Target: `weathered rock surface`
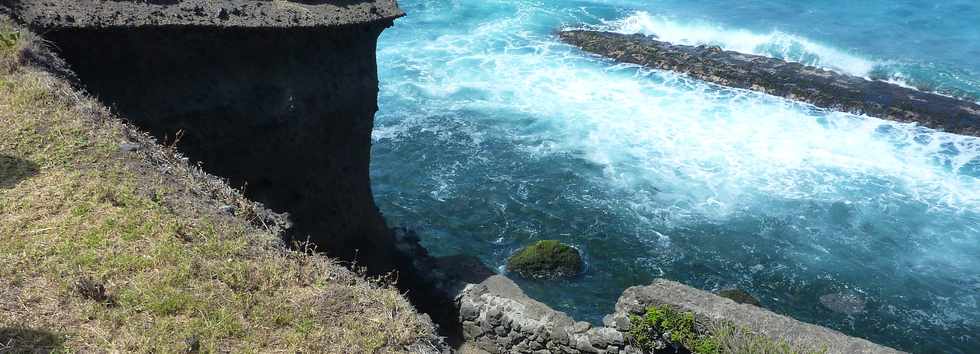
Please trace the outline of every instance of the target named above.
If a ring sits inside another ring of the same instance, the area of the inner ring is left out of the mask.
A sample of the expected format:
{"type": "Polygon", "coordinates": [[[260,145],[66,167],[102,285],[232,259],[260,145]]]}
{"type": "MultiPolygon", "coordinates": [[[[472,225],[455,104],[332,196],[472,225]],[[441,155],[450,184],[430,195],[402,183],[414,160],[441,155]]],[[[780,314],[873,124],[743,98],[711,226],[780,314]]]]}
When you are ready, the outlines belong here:
{"type": "Polygon", "coordinates": [[[805,348],[826,348],[828,353],[900,353],[894,349],[882,346],[863,339],[848,336],[842,333],[823,327],[802,322],[772,312],[759,307],[737,303],[731,300],[675,282],[658,278],[652,285],[627,288],[617,303],[614,318],[622,318],[632,314],[643,314],[648,306],[669,305],[681,311],[692,311],[698,318],[708,321],[726,321],[770,338],[781,340],[793,345],[798,345],[805,348]]]}
{"type": "MultiPolygon", "coordinates": [[[[477,284],[469,284],[456,298],[464,338],[483,350],[493,353],[641,353],[640,349],[631,345],[628,333],[630,326],[629,315],[642,315],[649,306],[668,305],[680,311],[694,313],[701,327],[723,322],[736,325],[763,336],[803,348],[826,348],[828,353],[901,353],[893,349],[822,327],[801,322],[752,305],[740,304],[728,299],[675,282],[661,279],[648,286],[631,287],[625,291],[617,303],[616,312],[607,316],[603,321],[604,327],[595,327],[585,322],[577,322],[565,314],[527,297],[511,280],[496,274],[477,284]]],[[[674,351],[675,343],[670,343],[670,335],[665,333],[660,348],[666,353],[674,351]]]]}
{"type": "Polygon", "coordinates": [[[606,32],[572,30],[559,32],[560,39],[585,50],[622,62],[642,65],[650,68],[675,71],[698,79],[725,86],[753,90],[804,102],[823,108],[867,115],[902,122],[913,122],[928,127],[958,134],[980,136],[980,104],[908,88],[878,80],[871,80],[771,58],[722,50],[717,47],[675,45],[642,35],[630,35],[606,32]]]}
{"type": "Polygon", "coordinates": [[[586,322],[577,322],[568,316],[526,296],[515,283],[503,276],[495,275],[478,284],[472,284],[466,287],[457,299],[465,339],[475,343],[477,347],[491,353],[618,353],[625,348],[625,338],[621,332],[611,328],[594,328],[586,322]]]}
{"type": "MultiPolygon", "coordinates": [[[[901,353],[893,349],[822,327],[801,322],[755,306],[740,304],[728,299],[672,281],[659,279],[649,286],[638,286],[627,289],[616,304],[616,312],[603,319],[604,327],[595,327],[585,322],[577,322],[568,316],[528,297],[511,280],[499,275],[494,275],[477,284],[469,284],[456,298],[464,338],[481,349],[491,353],[534,353],[538,351],[553,353],[640,353],[639,349],[631,345],[628,333],[630,328],[629,315],[642,315],[649,306],[668,305],[684,312],[693,312],[701,325],[708,326],[712,323],[727,323],[736,325],[763,336],[802,348],[826,349],[828,353],[901,353]]],[[[673,352],[676,343],[670,343],[670,336],[665,333],[660,348],[665,352],[673,352]]]]}
{"type": "Polygon", "coordinates": [[[30,26],[37,28],[100,28],[156,26],[204,26],[261,28],[266,27],[327,27],[369,23],[384,20],[391,20],[404,15],[394,0],[295,0],[291,1],[269,0],[225,0],[221,1],[205,0],[5,0],[13,10],[15,17],[30,26]]]}

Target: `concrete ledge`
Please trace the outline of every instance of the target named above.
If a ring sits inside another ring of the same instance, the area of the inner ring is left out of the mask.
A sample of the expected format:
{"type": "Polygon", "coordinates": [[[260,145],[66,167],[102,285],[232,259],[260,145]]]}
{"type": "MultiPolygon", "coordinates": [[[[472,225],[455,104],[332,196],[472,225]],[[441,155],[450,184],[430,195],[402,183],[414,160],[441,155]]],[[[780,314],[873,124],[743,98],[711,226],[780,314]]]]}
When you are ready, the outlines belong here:
{"type": "Polygon", "coordinates": [[[137,27],[148,26],[190,26],[275,28],[280,27],[328,27],[368,23],[383,20],[392,20],[405,14],[394,0],[226,0],[218,1],[204,0],[6,0],[2,6],[7,6],[13,17],[31,27],[39,29],[137,27]]]}

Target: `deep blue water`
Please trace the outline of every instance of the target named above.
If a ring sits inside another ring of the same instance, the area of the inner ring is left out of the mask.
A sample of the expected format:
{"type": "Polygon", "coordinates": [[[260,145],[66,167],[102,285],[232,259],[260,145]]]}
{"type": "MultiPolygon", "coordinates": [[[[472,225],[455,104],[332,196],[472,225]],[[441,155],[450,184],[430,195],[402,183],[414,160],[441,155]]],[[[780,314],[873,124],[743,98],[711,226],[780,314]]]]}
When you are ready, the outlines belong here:
{"type": "Polygon", "coordinates": [[[663,276],[711,291],[736,286],[750,291],[769,309],[899,348],[919,352],[978,352],[980,339],[980,140],[866,117],[831,112],[760,94],[717,87],[668,73],[612,63],[557,42],[553,33],[560,28],[581,27],[653,34],[672,42],[717,44],[730,49],[784,58],[976,100],[980,93],[980,4],[973,1],[823,1],[818,4],[786,0],[706,1],[493,1],[401,0],[408,15],[383,34],[379,45],[380,105],[374,137],[372,174],[375,197],[389,223],[417,229],[425,245],[436,255],[472,254],[499,270],[513,250],[539,239],[559,239],[580,248],[589,262],[586,274],[570,282],[520,282],[530,295],[580,319],[598,322],[613,306],[622,289],[663,276]],[[863,313],[841,315],[821,305],[819,296],[844,292],[858,295],[867,302],[863,313]]]}

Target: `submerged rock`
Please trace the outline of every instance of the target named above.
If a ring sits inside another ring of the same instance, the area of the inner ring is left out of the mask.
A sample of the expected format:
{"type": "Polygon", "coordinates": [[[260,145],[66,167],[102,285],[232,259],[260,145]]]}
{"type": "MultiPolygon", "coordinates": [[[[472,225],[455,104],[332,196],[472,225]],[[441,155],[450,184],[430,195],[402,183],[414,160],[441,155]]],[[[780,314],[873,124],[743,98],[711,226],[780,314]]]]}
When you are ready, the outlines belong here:
{"type": "Polygon", "coordinates": [[[820,297],[819,300],[822,305],[832,311],[844,314],[851,315],[862,313],[865,308],[865,300],[858,294],[847,292],[841,292],[839,293],[827,294],[820,297]]]}
{"type": "Polygon", "coordinates": [[[734,288],[732,289],[725,289],[718,292],[719,296],[730,299],[738,303],[743,304],[747,304],[756,306],[760,306],[760,302],[753,296],[747,292],[741,289],[734,288]]]}
{"type": "Polygon", "coordinates": [[[543,240],[520,250],[510,257],[507,262],[507,270],[519,274],[525,278],[540,279],[550,279],[575,276],[582,271],[583,263],[578,250],[555,240],[543,240]]]}

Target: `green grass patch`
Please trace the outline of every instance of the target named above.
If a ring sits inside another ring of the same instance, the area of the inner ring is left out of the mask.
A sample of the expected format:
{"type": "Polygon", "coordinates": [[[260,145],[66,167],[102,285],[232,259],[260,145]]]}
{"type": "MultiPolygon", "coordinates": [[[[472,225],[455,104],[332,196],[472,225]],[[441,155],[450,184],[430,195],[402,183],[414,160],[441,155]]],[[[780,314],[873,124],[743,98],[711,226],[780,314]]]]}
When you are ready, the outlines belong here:
{"type": "Polygon", "coordinates": [[[665,332],[668,336],[671,342],[678,343],[696,353],[705,354],[711,354],[720,353],[717,340],[710,334],[703,331],[698,331],[695,316],[692,312],[678,312],[668,305],[648,307],[646,311],[642,316],[632,315],[630,319],[631,325],[629,333],[638,346],[646,350],[651,351],[656,347],[656,343],[665,332]]]}

